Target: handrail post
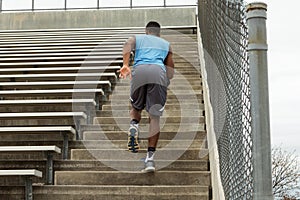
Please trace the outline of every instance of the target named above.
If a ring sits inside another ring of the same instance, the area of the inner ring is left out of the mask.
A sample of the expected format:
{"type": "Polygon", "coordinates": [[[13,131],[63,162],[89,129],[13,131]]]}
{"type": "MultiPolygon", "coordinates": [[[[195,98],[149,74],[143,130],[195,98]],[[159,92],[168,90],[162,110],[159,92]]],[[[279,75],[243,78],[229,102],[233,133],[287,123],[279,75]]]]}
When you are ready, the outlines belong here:
{"type": "Polygon", "coordinates": [[[64,9],[67,10],[67,0],[65,0],[64,3],[64,9]]]}
{"type": "Polygon", "coordinates": [[[31,177],[25,177],[25,200],[33,200],[33,193],[32,182],[31,177]]]}
{"type": "Polygon", "coordinates": [[[257,2],[248,4],[246,8],[247,16],[247,22],[249,33],[249,41],[248,46],[250,73],[250,85],[251,119],[251,123],[253,139],[253,200],[272,200],[273,198],[272,192],[271,155],[271,147],[269,113],[268,79],[268,75],[267,52],[268,48],[267,44],[266,27],[266,15],[267,7],[266,3],[257,2]]]}
{"type": "Polygon", "coordinates": [[[130,9],[134,8],[133,7],[133,3],[132,0],[130,0],[130,9]]]}
{"type": "Polygon", "coordinates": [[[34,0],[32,0],[32,11],[34,11],[34,0]]]}
{"type": "Polygon", "coordinates": [[[2,0],[0,0],[0,14],[2,11],[2,0]]]}

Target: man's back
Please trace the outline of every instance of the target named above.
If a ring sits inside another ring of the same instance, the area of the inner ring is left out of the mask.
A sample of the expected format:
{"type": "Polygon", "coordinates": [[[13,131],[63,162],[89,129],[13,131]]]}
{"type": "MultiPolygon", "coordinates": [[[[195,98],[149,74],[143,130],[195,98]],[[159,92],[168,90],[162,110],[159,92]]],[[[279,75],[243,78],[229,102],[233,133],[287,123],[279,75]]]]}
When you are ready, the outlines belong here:
{"type": "Polygon", "coordinates": [[[137,65],[144,64],[155,64],[161,66],[165,72],[165,64],[164,62],[168,54],[169,50],[169,42],[159,37],[151,35],[136,35],[135,37],[136,43],[135,47],[135,51],[134,66],[136,67],[137,65]]]}

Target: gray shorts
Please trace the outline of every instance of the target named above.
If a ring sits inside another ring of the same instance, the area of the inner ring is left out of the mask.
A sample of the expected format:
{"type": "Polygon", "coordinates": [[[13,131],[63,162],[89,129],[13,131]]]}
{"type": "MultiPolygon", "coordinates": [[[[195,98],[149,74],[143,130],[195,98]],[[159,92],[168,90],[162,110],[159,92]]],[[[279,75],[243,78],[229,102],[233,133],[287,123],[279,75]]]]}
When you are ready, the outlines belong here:
{"type": "Polygon", "coordinates": [[[167,79],[166,73],[160,66],[156,65],[139,65],[132,70],[132,75],[130,95],[130,100],[133,107],[138,110],[143,110],[146,106],[146,111],[150,114],[156,116],[161,116],[163,112],[167,97],[167,87],[170,83],[168,77],[167,79]]]}

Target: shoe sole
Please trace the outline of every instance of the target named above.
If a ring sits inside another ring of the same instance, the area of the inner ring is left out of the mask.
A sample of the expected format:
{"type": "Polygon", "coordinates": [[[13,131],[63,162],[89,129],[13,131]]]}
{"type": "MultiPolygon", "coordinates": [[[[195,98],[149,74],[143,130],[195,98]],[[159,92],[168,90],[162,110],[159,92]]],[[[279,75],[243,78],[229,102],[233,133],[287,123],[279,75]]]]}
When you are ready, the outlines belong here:
{"type": "Polygon", "coordinates": [[[137,153],[139,149],[138,137],[137,130],[133,128],[130,131],[129,129],[128,136],[128,150],[134,153],[137,153]]]}
{"type": "Polygon", "coordinates": [[[144,169],[141,171],[144,173],[151,173],[155,172],[155,167],[148,167],[144,169]]]}

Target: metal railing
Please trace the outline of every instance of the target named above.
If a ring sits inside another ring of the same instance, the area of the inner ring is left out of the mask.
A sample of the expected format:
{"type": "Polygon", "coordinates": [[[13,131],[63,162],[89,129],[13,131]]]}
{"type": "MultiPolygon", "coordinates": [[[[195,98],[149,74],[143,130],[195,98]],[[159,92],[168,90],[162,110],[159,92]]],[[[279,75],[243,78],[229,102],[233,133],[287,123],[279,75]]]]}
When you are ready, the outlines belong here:
{"type": "MultiPolygon", "coordinates": [[[[107,4],[108,1],[98,0],[94,0],[94,5],[90,6],[86,6],[82,5],[78,6],[74,6],[70,3],[70,0],[61,0],[61,5],[57,7],[38,8],[36,5],[36,0],[30,0],[30,5],[26,4],[25,8],[17,8],[9,9],[5,8],[4,3],[4,1],[10,1],[8,0],[0,0],[0,12],[10,12],[31,11],[41,11],[62,10],[75,10],[98,9],[96,10],[103,9],[121,9],[148,8],[152,8],[159,7],[157,8],[166,7],[185,7],[196,6],[196,0],[194,0],[194,3],[186,3],[180,4],[172,3],[172,0],[158,0],[153,3],[141,3],[141,1],[133,0],[129,0],[121,5],[112,2],[111,4],[107,4]],[[106,2],[106,4],[106,5],[102,5],[101,2],[106,2]]],[[[20,0],[20,4],[22,4],[22,0],[20,0]]]]}
{"type": "MultiPolygon", "coordinates": [[[[271,199],[269,184],[270,180],[269,155],[269,142],[267,137],[261,137],[262,133],[269,137],[269,130],[256,132],[257,122],[253,107],[259,108],[260,102],[252,100],[253,94],[261,89],[251,86],[251,82],[250,65],[252,68],[249,57],[249,31],[246,19],[246,7],[243,0],[199,0],[199,20],[204,56],[207,82],[209,90],[210,102],[213,114],[213,128],[215,135],[219,157],[219,168],[225,199],[250,199],[261,200],[271,199]],[[261,148],[263,141],[267,144],[265,149],[261,148]],[[264,138],[267,140],[258,142],[257,138],[264,138]],[[266,186],[263,191],[257,187],[263,187],[264,182],[266,186]],[[266,163],[266,167],[259,166],[266,163]],[[259,173],[263,177],[256,177],[259,173]],[[265,163],[261,162],[265,158],[265,163]],[[252,91],[253,87],[256,91],[252,91]],[[261,172],[268,172],[264,174],[261,172]]],[[[266,116],[264,121],[268,122],[268,109],[266,109],[266,114],[259,113],[261,119],[266,116]]],[[[261,68],[266,67],[262,64],[261,68]]],[[[258,27],[251,27],[255,29],[258,27]]]]}

